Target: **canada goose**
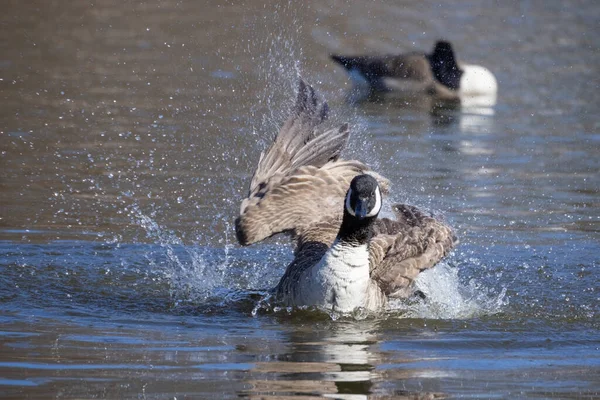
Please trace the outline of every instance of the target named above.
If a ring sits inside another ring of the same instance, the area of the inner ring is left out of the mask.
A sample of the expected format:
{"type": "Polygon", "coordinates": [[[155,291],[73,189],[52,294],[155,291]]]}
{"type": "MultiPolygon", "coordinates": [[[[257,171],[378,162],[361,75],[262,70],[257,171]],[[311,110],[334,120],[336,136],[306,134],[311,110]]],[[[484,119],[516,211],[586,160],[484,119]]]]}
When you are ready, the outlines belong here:
{"type": "Polygon", "coordinates": [[[437,98],[444,100],[466,100],[470,97],[481,96],[493,96],[494,103],[497,90],[497,83],[495,77],[487,68],[477,65],[457,63],[452,46],[448,41],[437,41],[432,54],[412,53],[397,55],[371,56],[347,56],[331,55],[332,59],[346,68],[357,89],[362,91],[379,92],[405,89],[407,81],[417,82],[417,90],[421,90],[437,98]]]}
{"type": "Polygon", "coordinates": [[[235,225],[238,241],[243,245],[249,245],[282,232],[290,233],[296,242],[294,258],[274,290],[275,298],[286,306],[315,306],[322,309],[345,313],[360,307],[370,310],[381,309],[390,297],[405,297],[411,294],[410,284],[421,271],[432,267],[455,245],[456,239],[450,227],[414,207],[401,204],[392,206],[397,219],[378,218],[384,195],[388,192],[389,182],[360,161],[339,159],[349,137],[348,123],[327,131],[319,128],[328,115],[327,103],[320,104],[312,87],[300,81],[298,97],[292,113],[280,130],[274,142],[261,156],[251,181],[247,198],[243,199],[235,225]]]}

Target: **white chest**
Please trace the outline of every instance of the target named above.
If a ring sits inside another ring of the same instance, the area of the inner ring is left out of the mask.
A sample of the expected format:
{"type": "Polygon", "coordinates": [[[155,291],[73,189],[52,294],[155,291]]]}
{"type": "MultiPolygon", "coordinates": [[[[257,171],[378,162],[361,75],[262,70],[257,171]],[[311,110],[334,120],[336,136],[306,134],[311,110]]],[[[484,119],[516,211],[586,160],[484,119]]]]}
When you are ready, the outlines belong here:
{"type": "Polygon", "coordinates": [[[369,255],[367,245],[351,246],[336,241],[323,257],[319,263],[306,273],[303,280],[302,301],[305,305],[311,305],[330,310],[341,312],[350,312],[359,307],[365,307],[369,282],[369,255]]]}

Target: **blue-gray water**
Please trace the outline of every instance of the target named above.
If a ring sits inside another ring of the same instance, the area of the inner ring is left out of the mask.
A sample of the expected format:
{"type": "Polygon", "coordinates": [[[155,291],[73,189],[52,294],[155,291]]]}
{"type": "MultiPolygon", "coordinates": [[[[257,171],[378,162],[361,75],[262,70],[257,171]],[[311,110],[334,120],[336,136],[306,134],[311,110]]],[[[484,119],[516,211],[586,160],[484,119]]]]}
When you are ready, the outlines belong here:
{"type": "Polygon", "coordinates": [[[116,2],[7,2],[0,17],[0,302],[0,395],[4,398],[312,398],[600,398],[600,231],[599,6],[595,1],[455,2],[295,2],[267,5],[257,2],[116,2]],[[346,155],[367,161],[394,183],[391,201],[409,202],[441,213],[456,228],[462,243],[447,260],[417,279],[427,301],[395,305],[379,316],[337,319],[313,312],[268,311],[260,301],[264,289],[276,284],[292,254],[284,238],[244,249],[236,245],[232,223],[258,157],[285,118],[300,74],[331,103],[331,123],[351,122],[353,134],[346,155]],[[453,41],[459,58],[487,66],[500,82],[497,103],[492,109],[433,110],[427,103],[388,97],[383,102],[349,105],[344,101],[350,86],[344,71],[328,60],[329,53],[388,53],[430,49],[440,37],[453,41]]]}

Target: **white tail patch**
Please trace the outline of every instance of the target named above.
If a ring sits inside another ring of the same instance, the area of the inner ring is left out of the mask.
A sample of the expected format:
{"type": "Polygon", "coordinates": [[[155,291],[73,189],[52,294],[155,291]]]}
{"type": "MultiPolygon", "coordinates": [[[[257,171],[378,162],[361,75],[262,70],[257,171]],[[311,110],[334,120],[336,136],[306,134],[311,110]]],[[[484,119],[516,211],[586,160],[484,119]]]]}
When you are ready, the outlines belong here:
{"type": "Polygon", "coordinates": [[[497,81],[493,74],[485,67],[477,65],[470,65],[460,65],[464,72],[461,78],[459,89],[460,94],[469,96],[476,95],[484,95],[495,94],[497,91],[497,81]]]}

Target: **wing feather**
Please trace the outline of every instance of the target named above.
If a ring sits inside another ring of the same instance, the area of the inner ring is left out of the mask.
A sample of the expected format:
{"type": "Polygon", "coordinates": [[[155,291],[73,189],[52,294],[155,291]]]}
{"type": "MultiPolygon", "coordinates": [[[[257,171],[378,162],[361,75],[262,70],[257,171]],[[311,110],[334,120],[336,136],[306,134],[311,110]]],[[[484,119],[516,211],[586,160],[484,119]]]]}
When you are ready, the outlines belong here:
{"type": "Polygon", "coordinates": [[[322,131],[320,126],[327,116],[328,108],[326,103],[320,104],[312,88],[301,80],[297,100],[292,114],[280,130],[272,145],[262,154],[251,182],[248,197],[242,200],[239,216],[236,220],[236,232],[238,240],[241,244],[246,245],[254,243],[281,232],[290,232],[297,237],[302,235],[303,230],[317,222],[341,216],[344,196],[353,177],[363,173],[370,173],[378,179],[384,192],[388,189],[389,183],[385,178],[373,172],[364,164],[358,161],[338,159],[347,142],[349,134],[348,124],[344,124],[336,128],[322,131]]]}
{"type": "MultiPolygon", "coordinates": [[[[236,220],[236,232],[240,243],[245,245],[257,242],[278,233],[285,232],[290,232],[296,236],[301,236],[304,230],[318,222],[332,218],[341,218],[343,211],[343,199],[353,177],[362,173],[368,172],[368,168],[360,162],[339,160],[326,164],[320,168],[312,166],[305,166],[297,169],[289,176],[276,175],[261,185],[262,189],[250,198],[245,199],[242,212],[236,220]]],[[[387,182],[382,178],[382,187],[387,182]]]]}
{"type": "MultiPolygon", "coordinates": [[[[273,143],[260,157],[259,162],[251,181],[249,195],[253,192],[261,182],[267,181],[269,177],[278,174],[285,174],[293,168],[309,164],[303,164],[294,158],[302,154],[302,148],[319,134],[315,128],[327,119],[328,111],[327,102],[320,105],[313,88],[300,79],[297,100],[290,116],[281,128],[273,143]]],[[[344,129],[327,131],[321,136],[332,137],[340,143],[340,152],[347,141],[349,132],[346,124],[344,129]]],[[[326,161],[339,157],[339,151],[327,153],[328,157],[326,161]]],[[[331,149],[320,149],[312,144],[313,153],[324,153],[331,149]]]]}
{"type": "Polygon", "coordinates": [[[371,278],[378,283],[383,292],[390,297],[405,297],[410,294],[410,286],[419,273],[434,266],[456,245],[458,241],[451,228],[442,221],[424,213],[416,207],[405,205],[394,205],[397,220],[383,218],[377,221],[376,234],[370,244],[371,278]]]}

